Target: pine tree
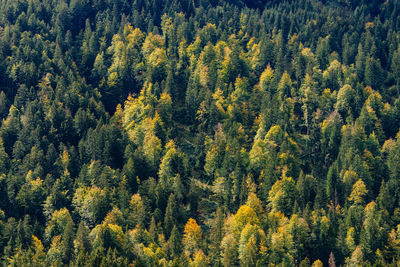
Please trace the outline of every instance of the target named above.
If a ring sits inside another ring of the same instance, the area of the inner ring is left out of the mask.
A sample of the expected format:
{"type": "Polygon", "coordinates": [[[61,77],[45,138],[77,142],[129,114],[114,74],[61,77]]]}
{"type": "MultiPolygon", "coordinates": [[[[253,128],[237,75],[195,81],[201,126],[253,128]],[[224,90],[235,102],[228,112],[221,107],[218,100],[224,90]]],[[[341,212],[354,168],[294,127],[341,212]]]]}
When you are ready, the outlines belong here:
{"type": "Polygon", "coordinates": [[[168,199],[168,201],[165,213],[164,220],[164,231],[166,236],[170,236],[171,232],[173,228],[177,223],[178,215],[177,217],[178,213],[175,195],[172,193],[171,193],[168,199]]]}
{"type": "Polygon", "coordinates": [[[70,220],[65,227],[64,232],[62,238],[61,249],[62,257],[64,264],[68,264],[71,262],[73,262],[74,254],[73,244],[74,240],[74,225],[72,220],[70,220]]]}
{"type": "Polygon", "coordinates": [[[78,227],[75,240],[74,241],[74,250],[76,256],[77,254],[77,262],[80,258],[82,261],[85,256],[83,256],[87,253],[90,253],[91,249],[91,244],[89,238],[89,228],[81,221],[78,227]]]}
{"type": "Polygon", "coordinates": [[[397,97],[399,97],[400,95],[400,46],[393,54],[391,67],[393,74],[393,76],[396,82],[397,97]]]}
{"type": "Polygon", "coordinates": [[[171,256],[173,259],[177,258],[181,255],[182,251],[182,239],[176,225],[174,225],[168,242],[169,244],[171,256]]]}

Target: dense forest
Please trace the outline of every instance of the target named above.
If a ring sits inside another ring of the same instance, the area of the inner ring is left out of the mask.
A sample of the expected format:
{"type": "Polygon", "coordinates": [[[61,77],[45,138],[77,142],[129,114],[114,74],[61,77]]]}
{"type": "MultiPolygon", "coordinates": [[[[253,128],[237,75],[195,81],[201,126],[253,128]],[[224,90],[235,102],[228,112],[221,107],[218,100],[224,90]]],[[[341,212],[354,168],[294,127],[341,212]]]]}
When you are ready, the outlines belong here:
{"type": "Polygon", "coordinates": [[[296,1],[228,0],[0,0],[0,261],[2,266],[304,266],[400,266],[400,0],[300,0],[296,1]]]}

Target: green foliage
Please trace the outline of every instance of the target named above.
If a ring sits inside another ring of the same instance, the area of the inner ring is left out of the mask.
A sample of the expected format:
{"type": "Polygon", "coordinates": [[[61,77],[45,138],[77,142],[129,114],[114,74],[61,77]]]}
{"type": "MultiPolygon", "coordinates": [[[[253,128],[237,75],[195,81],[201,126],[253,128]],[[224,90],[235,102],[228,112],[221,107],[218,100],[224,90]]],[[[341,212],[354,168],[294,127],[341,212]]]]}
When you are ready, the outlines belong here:
{"type": "Polygon", "coordinates": [[[282,211],[285,215],[290,216],[292,213],[297,194],[297,190],[296,185],[292,178],[284,176],[281,180],[277,180],[270,190],[268,199],[270,207],[271,207],[272,211],[282,211]]]}
{"type": "Polygon", "coordinates": [[[109,209],[110,204],[107,199],[107,192],[104,190],[97,187],[81,187],[76,190],[73,201],[73,205],[75,208],[75,210],[82,220],[89,226],[93,226],[101,222],[106,215],[109,209]]]}
{"type": "Polygon", "coordinates": [[[399,1],[330,1],[310,0],[288,1],[201,0],[70,1],[2,0],[0,7],[0,258],[2,265],[19,266],[375,266],[398,266],[400,259],[400,133],[400,84],[399,1]]]}

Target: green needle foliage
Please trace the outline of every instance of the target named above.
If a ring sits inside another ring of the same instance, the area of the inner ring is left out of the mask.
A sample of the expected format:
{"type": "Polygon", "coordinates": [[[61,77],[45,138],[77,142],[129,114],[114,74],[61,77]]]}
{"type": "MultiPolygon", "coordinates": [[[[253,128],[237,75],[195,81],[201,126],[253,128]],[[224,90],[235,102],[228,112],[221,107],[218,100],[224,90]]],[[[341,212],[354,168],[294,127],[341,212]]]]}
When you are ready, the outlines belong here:
{"type": "Polygon", "coordinates": [[[0,0],[0,266],[367,266],[400,266],[400,1],[300,0],[296,1],[196,0],[0,0]]]}

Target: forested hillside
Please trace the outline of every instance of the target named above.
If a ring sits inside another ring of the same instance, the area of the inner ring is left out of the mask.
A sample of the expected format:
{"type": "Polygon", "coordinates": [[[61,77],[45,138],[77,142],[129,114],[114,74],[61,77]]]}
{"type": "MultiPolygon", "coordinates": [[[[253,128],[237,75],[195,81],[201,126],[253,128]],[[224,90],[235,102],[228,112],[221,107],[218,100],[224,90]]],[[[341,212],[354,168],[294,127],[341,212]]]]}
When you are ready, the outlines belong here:
{"type": "Polygon", "coordinates": [[[328,266],[400,266],[400,1],[308,0],[287,1],[193,0],[0,0],[0,260],[3,266],[328,266]]]}

